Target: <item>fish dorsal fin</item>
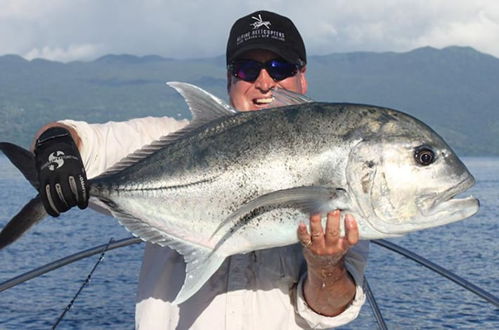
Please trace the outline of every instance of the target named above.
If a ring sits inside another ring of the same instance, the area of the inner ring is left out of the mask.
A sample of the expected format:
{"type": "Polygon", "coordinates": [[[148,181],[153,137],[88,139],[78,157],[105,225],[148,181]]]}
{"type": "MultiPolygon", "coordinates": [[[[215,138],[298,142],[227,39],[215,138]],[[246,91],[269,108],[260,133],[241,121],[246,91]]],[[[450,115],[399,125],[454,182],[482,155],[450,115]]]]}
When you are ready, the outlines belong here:
{"type": "Polygon", "coordinates": [[[284,106],[315,102],[312,99],[304,95],[290,91],[286,89],[280,88],[276,88],[272,91],[272,95],[274,99],[272,103],[272,107],[277,107],[284,106]]]}
{"type": "Polygon", "coordinates": [[[193,118],[189,124],[183,128],[177,131],[164,136],[148,145],[130,154],[108,169],[103,174],[99,175],[99,179],[117,173],[147,157],[162,148],[182,138],[190,136],[200,127],[214,120],[232,116],[238,113],[237,111],[220,99],[206,91],[194,85],[180,82],[168,82],[167,84],[181,94],[188,105],[193,118]]]}
{"type": "Polygon", "coordinates": [[[167,85],[173,88],[182,95],[185,101],[188,105],[193,117],[191,125],[199,126],[211,121],[219,118],[233,115],[239,112],[236,110],[222,100],[208,92],[194,85],[180,82],[167,82],[167,85]]]}

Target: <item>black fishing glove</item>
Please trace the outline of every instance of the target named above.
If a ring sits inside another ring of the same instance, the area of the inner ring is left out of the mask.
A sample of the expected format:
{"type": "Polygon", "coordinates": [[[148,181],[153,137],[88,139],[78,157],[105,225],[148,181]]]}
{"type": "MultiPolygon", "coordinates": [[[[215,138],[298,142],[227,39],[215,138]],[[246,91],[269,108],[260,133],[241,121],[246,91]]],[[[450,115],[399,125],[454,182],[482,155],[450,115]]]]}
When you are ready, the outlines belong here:
{"type": "Polygon", "coordinates": [[[35,164],[38,172],[39,184],[39,192],[44,206],[48,214],[57,217],[60,213],[64,212],[77,205],[81,209],[88,207],[88,185],[85,171],[80,154],[75,143],[67,129],[60,127],[52,127],[43,132],[37,140],[35,147],[35,164]]]}

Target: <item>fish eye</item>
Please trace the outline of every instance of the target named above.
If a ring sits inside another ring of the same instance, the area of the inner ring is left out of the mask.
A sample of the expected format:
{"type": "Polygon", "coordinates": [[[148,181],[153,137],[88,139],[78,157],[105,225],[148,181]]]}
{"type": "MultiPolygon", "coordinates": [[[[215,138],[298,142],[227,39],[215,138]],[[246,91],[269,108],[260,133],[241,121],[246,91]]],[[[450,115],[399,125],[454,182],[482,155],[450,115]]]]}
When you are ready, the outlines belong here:
{"type": "Polygon", "coordinates": [[[414,157],[417,163],[421,165],[426,166],[432,164],[435,160],[435,154],[433,150],[430,147],[426,146],[421,146],[417,148],[416,148],[414,153],[414,157]]]}

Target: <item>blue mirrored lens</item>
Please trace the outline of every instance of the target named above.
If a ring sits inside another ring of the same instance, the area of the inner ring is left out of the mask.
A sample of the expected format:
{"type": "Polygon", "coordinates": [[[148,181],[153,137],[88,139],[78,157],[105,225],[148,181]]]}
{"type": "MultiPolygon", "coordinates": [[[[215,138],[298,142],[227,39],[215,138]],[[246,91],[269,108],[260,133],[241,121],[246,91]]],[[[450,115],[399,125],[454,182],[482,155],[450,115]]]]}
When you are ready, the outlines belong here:
{"type": "Polygon", "coordinates": [[[261,63],[253,60],[240,60],[233,63],[231,69],[234,76],[245,81],[251,82],[255,81],[258,77],[262,68],[265,68],[269,74],[275,81],[279,81],[295,75],[297,73],[298,69],[297,65],[278,59],[274,59],[265,63],[261,63]]]}
{"type": "Polygon", "coordinates": [[[279,60],[272,60],[266,63],[266,68],[270,75],[274,80],[279,81],[289,77],[294,76],[297,72],[297,66],[288,62],[279,60]]]}
{"type": "Polygon", "coordinates": [[[237,77],[243,80],[248,81],[255,81],[257,78],[263,66],[261,63],[254,61],[248,60],[244,60],[246,61],[241,61],[236,63],[234,67],[234,72],[236,76],[237,77]]]}

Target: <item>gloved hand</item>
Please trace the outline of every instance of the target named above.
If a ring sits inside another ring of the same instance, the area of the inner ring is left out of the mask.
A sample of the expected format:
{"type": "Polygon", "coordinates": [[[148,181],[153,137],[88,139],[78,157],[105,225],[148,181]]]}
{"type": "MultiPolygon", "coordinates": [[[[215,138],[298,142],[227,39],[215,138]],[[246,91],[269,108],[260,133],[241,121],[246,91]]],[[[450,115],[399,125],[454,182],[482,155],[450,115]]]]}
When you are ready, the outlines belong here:
{"type": "Polygon", "coordinates": [[[85,171],[80,154],[74,141],[70,133],[67,129],[60,127],[52,127],[43,132],[37,140],[35,146],[35,165],[38,172],[39,184],[39,192],[43,203],[47,213],[55,217],[64,212],[77,205],[81,209],[88,207],[88,185],[85,171]]]}

